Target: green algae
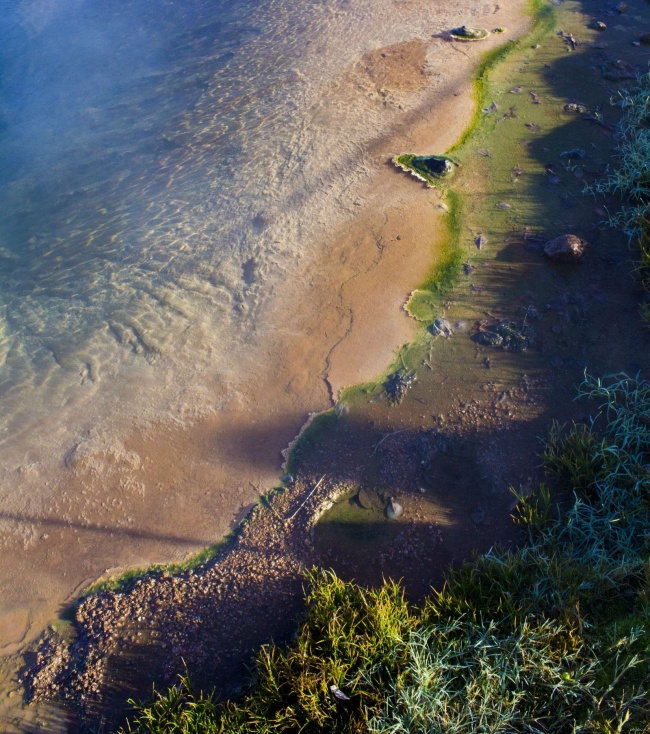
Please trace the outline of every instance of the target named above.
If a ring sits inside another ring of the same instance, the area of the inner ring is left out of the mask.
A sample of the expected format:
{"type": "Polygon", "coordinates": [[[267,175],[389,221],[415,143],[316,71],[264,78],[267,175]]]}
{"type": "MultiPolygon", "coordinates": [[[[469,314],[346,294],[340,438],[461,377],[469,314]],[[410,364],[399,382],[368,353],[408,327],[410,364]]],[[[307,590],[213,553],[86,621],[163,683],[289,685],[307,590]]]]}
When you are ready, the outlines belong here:
{"type": "Polygon", "coordinates": [[[450,178],[453,174],[455,169],[459,164],[458,160],[449,156],[441,155],[428,155],[420,156],[412,154],[397,155],[393,160],[396,166],[409,173],[418,179],[424,182],[430,187],[435,187],[438,181],[450,178]]]}

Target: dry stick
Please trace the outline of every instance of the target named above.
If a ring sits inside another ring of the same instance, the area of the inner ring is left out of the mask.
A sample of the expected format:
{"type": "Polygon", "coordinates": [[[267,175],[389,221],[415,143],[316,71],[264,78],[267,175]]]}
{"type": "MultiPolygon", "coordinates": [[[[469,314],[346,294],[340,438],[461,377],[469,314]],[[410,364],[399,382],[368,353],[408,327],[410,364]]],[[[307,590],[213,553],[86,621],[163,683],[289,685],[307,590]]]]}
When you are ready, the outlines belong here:
{"type": "Polygon", "coordinates": [[[282,521],[287,522],[292,520],[304,506],[306,503],[318,488],[322,482],[326,475],[323,475],[313,488],[305,499],[293,514],[289,517],[282,521]]]}
{"type": "Polygon", "coordinates": [[[388,438],[394,435],[410,430],[410,429],[406,428],[408,429],[401,429],[385,435],[374,447],[373,451],[373,455],[375,454],[379,446],[388,438]]]}

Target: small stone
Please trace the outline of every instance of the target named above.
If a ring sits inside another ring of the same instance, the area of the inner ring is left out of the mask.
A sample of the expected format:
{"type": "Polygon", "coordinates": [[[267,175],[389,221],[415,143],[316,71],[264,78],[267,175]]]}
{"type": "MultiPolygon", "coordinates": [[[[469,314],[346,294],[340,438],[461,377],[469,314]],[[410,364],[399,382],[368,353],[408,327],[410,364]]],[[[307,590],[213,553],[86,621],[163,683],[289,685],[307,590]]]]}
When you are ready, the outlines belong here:
{"type": "Polygon", "coordinates": [[[478,250],[481,250],[487,243],[487,238],[481,233],[476,237],[474,241],[476,246],[478,250]]]}
{"type": "Polygon", "coordinates": [[[565,104],[564,109],[567,112],[575,112],[580,114],[584,114],[589,112],[588,106],[583,103],[579,102],[572,102],[565,104]]]}
{"type": "Polygon", "coordinates": [[[361,487],[357,495],[357,500],[359,504],[363,509],[367,509],[369,510],[373,508],[375,503],[376,499],[376,494],[369,490],[361,487]],[[375,497],[373,498],[374,493],[375,497]]]}
{"type": "Polygon", "coordinates": [[[453,330],[450,322],[445,319],[439,318],[436,319],[431,328],[433,334],[441,336],[449,337],[453,334],[453,330]]]}
{"type": "Polygon", "coordinates": [[[603,21],[595,21],[592,27],[596,30],[601,31],[601,32],[606,30],[607,26],[606,25],[603,21]]]}
{"type": "Polygon", "coordinates": [[[509,204],[505,202],[497,202],[496,207],[502,210],[508,210],[512,208],[513,207],[509,204]]]}
{"type": "Polygon", "coordinates": [[[501,346],[503,343],[503,337],[499,334],[495,332],[491,331],[486,331],[478,334],[475,339],[478,344],[485,346],[501,346]]]}
{"type": "Polygon", "coordinates": [[[392,499],[390,499],[386,511],[386,516],[390,519],[396,519],[400,517],[403,513],[403,509],[401,505],[392,499]]]}
{"type": "Polygon", "coordinates": [[[588,243],[575,235],[571,234],[564,234],[548,242],[544,248],[544,253],[546,257],[555,262],[562,263],[577,263],[582,260],[588,248],[588,243]]]}
{"type": "Polygon", "coordinates": [[[610,60],[602,65],[602,73],[604,78],[611,81],[617,81],[625,79],[636,79],[638,75],[636,68],[627,62],[622,60],[610,60]]]}

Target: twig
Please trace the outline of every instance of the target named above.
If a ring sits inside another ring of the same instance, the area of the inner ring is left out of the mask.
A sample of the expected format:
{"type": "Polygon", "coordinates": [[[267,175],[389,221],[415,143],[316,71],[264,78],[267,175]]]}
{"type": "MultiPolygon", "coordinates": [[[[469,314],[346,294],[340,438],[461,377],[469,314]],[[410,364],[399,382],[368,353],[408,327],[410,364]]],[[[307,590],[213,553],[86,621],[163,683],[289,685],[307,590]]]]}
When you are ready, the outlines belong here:
{"type": "Polygon", "coordinates": [[[294,513],[289,517],[284,520],[284,522],[288,522],[292,520],[304,506],[322,482],[326,475],[323,475],[313,488],[308,495],[294,513]]]}
{"type": "Polygon", "coordinates": [[[379,446],[388,438],[394,435],[410,430],[411,429],[401,429],[388,434],[387,434],[374,446],[373,451],[373,455],[375,454],[379,446]]]}

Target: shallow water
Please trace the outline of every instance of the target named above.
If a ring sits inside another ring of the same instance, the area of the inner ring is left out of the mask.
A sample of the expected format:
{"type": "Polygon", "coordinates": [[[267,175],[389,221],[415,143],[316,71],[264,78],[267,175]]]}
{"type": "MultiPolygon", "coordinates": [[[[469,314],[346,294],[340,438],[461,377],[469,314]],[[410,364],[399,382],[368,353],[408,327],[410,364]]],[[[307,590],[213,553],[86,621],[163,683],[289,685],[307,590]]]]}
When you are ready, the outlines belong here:
{"type": "Polygon", "coordinates": [[[0,96],[0,372],[2,466],[5,472],[40,464],[46,456],[59,461],[73,445],[131,419],[152,420],[165,414],[184,419],[217,408],[228,398],[240,350],[264,336],[255,332],[268,295],[293,272],[299,260],[316,256],[318,236],[353,209],[354,183],[368,173],[366,145],[387,129],[419,95],[410,92],[391,105],[377,106],[374,91],[353,69],[363,52],[438,31],[428,2],[397,3],[390,0],[325,0],[307,3],[292,0],[228,1],[13,0],[0,17],[2,69],[0,96]]]}

